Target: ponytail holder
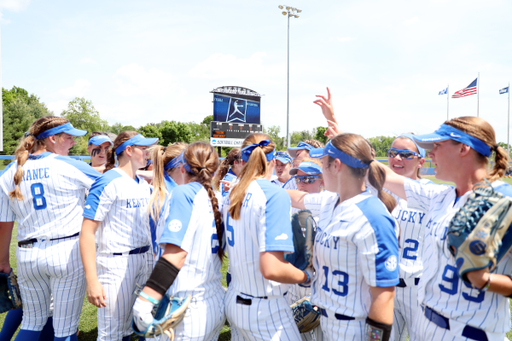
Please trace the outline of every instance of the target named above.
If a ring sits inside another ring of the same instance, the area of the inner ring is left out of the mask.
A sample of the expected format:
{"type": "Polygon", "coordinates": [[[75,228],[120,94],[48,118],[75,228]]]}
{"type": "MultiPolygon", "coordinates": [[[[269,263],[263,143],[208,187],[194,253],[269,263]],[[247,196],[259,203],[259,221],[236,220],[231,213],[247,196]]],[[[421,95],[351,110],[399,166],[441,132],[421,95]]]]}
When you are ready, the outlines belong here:
{"type": "MultiPolygon", "coordinates": [[[[258,147],[262,148],[270,144],[270,140],[266,139],[254,144],[249,145],[241,149],[241,157],[243,161],[247,162],[249,159],[250,155],[254,149],[258,147]]],[[[266,161],[270,161],[275,158],[274,157],[274,150],[272,150],[272,151],[266,154],[266,161]]]]}
{"type": "Polygon", "coordinates": [[[33,134],[27,131],[27,132],[24,133],[24,138],[26,138],[30,136],[35,136],[33,134]]]}
{"type": "Polygon", "coordinates": [[[200,167],[199,169],[200,171],[204,169],[206,169],[206,167],[200,167]]]}
{"type": "Polygon", "coordinates": [[[368,164],[369,165],[374,161],[376,160],[373,159],[369,161],[368,164]]]}
{"type": "Polygon", "coordinates": [[[496,151],[498,150],[496,149],[500,146],[496,144],[497,145],[493,146],[493,150],[496,151]]]}
{"type": "Polygon", "coordinates": [[[162,155],[164,155],[167,147],[168,146],[164,147],[162,151],[162,155]]]}

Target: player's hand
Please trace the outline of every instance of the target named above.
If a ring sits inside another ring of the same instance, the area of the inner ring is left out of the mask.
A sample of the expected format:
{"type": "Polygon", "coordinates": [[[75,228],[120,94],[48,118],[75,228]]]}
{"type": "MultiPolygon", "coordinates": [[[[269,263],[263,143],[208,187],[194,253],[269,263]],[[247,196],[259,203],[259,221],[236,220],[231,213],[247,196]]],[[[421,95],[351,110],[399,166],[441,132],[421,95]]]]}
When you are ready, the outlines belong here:
{"type": "Polygon", "coordinates": [[[316,97],[320,98],[313,102],[321,107],[324,117],[329,121],[331,121],[337,123],[336,119],[334,115],[333,105],[330,91],[328,87],[327,88],[327,99],[325,96],[321,95],[316,95],[316,97]]]}
{"type": "Polygon", "coordinates": [[[232,183],[233,182],[223,180],[219,180],[221,181],[219,182],[224,184],[224,191],[229,191],[231,189],[232,183]]]}
{"type": "Polygon", "coordinates": [[[86,293],[89,302],[99,308],[107,306],[105,302],[106,298],[106,295],[104,290],[101,284],[97,279],[94,283],[87,283],[86,293]]]}
{"type": "Polygon", "coordinates": [[[327,120],[328,126],[327,130],[325,131],[324,136],[327,136],[329,140],[330,139],[334,138],[337,135],[342,133],[337,123],[333,122],[334,121],[327,120]]]}
{"type": "Polygon", "coordinates": [[[10,273],[12,269],[11,268],[9,263],[3,263],[5,264],[0,264],[0,272],[8,274],[10,273]]]}

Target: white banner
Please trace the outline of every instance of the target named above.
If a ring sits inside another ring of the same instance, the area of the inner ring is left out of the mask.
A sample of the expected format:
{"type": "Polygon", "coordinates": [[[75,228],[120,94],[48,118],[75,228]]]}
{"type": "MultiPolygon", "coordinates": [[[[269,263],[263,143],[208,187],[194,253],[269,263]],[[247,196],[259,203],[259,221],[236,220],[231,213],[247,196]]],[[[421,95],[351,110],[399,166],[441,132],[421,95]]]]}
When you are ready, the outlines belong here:
{"type": "Polygon", "coordinates": [[[244,139],[224,138],[210,138],[210,144],[214,147],[241,147],[242,143],[243,143],[244,139]]]}

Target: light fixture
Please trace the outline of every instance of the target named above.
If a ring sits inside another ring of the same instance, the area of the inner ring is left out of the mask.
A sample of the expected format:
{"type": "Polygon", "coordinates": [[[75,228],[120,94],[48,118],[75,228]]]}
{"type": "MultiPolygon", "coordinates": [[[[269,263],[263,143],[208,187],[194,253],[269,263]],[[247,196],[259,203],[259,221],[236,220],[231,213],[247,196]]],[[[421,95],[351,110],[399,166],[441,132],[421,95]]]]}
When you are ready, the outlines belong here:
{"type": "Polygon", "coordinates": [[[283,5],[279,5],[278,7],[279,9],[283,9],[283,5]]]}
{"type": "Polygon", "coordinates": [[[301,9],[297,9],[297,13],[301,13],[303,11],[301,9]]]}
{"type": "Polygon", "coordinates": [[[287,12],[285,11],[282,12],[283,15],[287,15],[287,12]]]}
{"type": "Polygon", "coordinates": [[[290,10],[291,8],[292,7],[288,6],[287,5],[286,10],[290,10]]]}

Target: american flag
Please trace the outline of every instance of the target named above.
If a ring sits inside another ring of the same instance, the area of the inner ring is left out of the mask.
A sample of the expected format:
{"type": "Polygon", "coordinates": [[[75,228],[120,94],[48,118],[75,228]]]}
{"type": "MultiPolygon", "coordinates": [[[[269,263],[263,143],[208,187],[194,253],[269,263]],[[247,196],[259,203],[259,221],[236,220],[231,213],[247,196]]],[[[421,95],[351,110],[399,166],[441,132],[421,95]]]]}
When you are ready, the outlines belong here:
{"type": "Polygon", "coordinates": [[[465,88],[461,90],[455,92],[452,96],[452,98],[457,98],[464,97],[472,95],[477,94],[477,82],[478,78],[477,78],[472,82],[465,88]]]}

